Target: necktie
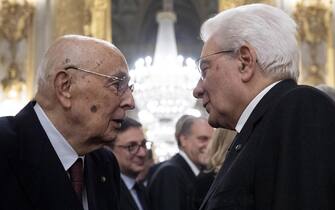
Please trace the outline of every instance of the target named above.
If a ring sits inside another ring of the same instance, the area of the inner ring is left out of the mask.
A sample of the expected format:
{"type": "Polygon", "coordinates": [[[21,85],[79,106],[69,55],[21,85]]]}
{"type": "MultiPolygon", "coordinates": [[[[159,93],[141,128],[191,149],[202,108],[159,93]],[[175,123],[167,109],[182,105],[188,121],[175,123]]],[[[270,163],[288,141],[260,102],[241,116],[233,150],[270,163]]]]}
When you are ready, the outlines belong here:
{"type": "Polygon", "coordinates": [[[78,197],[81,202],[82,198],[83,180],[83,163],[81,158],[78,158],[74,164],[70,167],[68,171],[70,175],[70,179],[72,184],[72,186],[78,197]]]}
{"type": "Polygon", "coordinates": [[[143,188],[139,185],[141,184],[135,183],[134,187],[133,187],[136,192],[138,198],[143,210],[147,210],[146,202],[145,200],[144,193],[145,195],[144,189],[141,189],[143,188]]]}

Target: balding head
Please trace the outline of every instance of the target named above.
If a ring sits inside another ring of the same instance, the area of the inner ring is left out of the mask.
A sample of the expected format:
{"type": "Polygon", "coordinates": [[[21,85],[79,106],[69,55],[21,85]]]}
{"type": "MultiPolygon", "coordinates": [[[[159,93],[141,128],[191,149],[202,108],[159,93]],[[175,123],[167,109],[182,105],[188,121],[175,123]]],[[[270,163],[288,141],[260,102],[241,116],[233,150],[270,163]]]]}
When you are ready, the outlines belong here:
{"type": "Polygon", "coordinates": [[[100,58],[96,56],[100,52],[105,48],[110,55],[114,57],[121,57],[126,64],[126,61],[122,53],[116,46],[109,42],[95,38],[78,35],[66,35],[57,39],[51,46],[48,50],[41,62],[38,69],[38,87],[39,91],[46,90],[44,85],[51,85],[53,78],[57,72],[63,70],[68,66],[72,65],[77,66],[78,64],[83,65],[90,65],[94,64],[99,65],[99,63],[103,62],[103,57],[100,58]]]}
{"type": "Polygon", "coordinates": [[[77,35],[68,35],[60,38],[50,47],[42,61],[38,73],[38,91],[36,95],[36,100],[56,127],[69,142],[74,149],[80,154],[85,154],[96,149],[113,140],[116,136],[116,132],[120,125],[120,121],[125,117],[125,111],[134,108],[134,100],[128,85],[129,78],[127,63],[122,53],[112,44],[108,42],[94,38],[77,35]]]}

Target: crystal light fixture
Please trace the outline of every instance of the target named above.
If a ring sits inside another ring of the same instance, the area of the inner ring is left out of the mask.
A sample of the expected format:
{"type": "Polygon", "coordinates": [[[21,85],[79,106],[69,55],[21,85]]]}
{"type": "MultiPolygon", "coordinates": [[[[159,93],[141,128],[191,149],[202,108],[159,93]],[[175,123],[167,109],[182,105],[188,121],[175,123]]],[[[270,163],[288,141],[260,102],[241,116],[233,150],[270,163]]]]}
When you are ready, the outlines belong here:
{"type": "Polygon", "coordinates": [[[177,48],[174,28],[174,24],[176,20],[176,15],[173,10],[173,0],[163,0],[163,10],[157,14],[156,18],[159,25],[158,30],[154,57],[153,59],[149,56],[137,60],[135,64],[135,69],[131,70],[130,74],[135,83],[135,88],[134,93],[136,106],[138,107],[140,121],[148,127],[148,135],[165,144],[176,144],[173,135],[175,122],[181,115],[186,114],[190,110],[194,112],[193,108],[196,102],[192,94],[192,90],[195,86],[200,76],[197,72],[194,60],[190,58],[185,59],[180,55],[177,56],[177,48]]]}

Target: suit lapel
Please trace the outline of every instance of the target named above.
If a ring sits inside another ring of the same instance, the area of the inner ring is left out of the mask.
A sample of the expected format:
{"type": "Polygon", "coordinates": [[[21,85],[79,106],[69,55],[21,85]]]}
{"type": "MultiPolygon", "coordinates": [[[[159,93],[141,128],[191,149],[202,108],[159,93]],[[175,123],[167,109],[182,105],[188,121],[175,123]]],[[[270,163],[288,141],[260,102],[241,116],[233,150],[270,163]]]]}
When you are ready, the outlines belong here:
{"type": "Polygon", "coordinates": [[[101,154],[106,153],[103,149],[99,149],[86,155],[85,158],[85,167],[84,171],[85,179],[85,184],[87,193],[89,209],[92,210],[100,210],[119,209],[119,193],[120,185],[119,180],[121,179],[116,175],[120,173],[119,172],[118,167],[114,165],[115,164],[101,154]]]}
{"type": "MultiPolygon", "coordinates": [[[[213,182],[200,207],[200,209],[203,209],[205,205],[206,205],[208,200],[211,196],[216,190],[219,186],[220,181],[224,175],[226,170],[227,170],[227,167],[222,167],[226,164],[223,164],[223,165],[220,169],[213,182]]],[[[227,154],[226,157],[225,162],[229,162],[231,157],[231,156],[227,154]]],[[[233,145],[238,138],[238,134],[237,134],[232,142],[233,145]]],[[[231,145],[229,149],[230,151],[231,147],[231,145]]]]}
{"type": "Polygon", "coordinates": [[[77,199],[66,172],[63,167],[47,136],[38,120],[36,115],[33,109],[34,103],[30,102],[15,118],[15,124],[18,135],[18,155],[15,157],[10,157],[9,161],[13,169],[16,173],[26,195],[31,201],[33,205],[45,207],[50,206],[60,206],[69,207],[73,209],[82,209],[80,201],[75,202],[77,199]]]}
{"type": "Polygon", "coordinates": [[[176,154],[173,158],[172,156],[172,162],[173,162],[186,173],[187,180],[191,180],[193,184],[194,181],[195,183],[196,177],[191,168],[186,161],[180,154],[176,154]]]}
{"type": "Polygon", "coordinates": [[[92,169],[92,165],[93,165],[91,157],[88,154],[87,156],[86,154],[85,159],[84,176],[86,191],[87,192],[88,206],[90,210],[94,210],[97,209],[97,203],[95,195],[95,190],[96,183],[95,185],[97,175],[95,170],[89,170],[92,169]]]}
{"type": "Polygon", "coordinates": [[[236,140],[232,144],[229,149],[229,153],[226,155],[231,156],[223,164],[224,169],[224,173],[229,170],[231,166],[236,158],[242,151],[246,145],[247,142],[251,134],[254,130],[258,123],[263,117],[267,111],[273,107],[273,105],[277,103],[281,96],[291,89],[297,85],[293,80],[285,80],[280,82],[276,85],[266,94],[257,105],[246,122],[241,131],[236,137],[236,140]]]}

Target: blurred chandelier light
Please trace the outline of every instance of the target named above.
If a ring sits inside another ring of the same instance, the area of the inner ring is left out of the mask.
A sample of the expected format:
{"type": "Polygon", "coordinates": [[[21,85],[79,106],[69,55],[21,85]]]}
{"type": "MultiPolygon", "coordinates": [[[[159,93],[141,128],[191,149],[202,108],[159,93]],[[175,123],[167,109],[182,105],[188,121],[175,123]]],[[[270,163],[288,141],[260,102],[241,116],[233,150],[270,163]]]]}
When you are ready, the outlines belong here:
{"type": "Polygon", "coordinates": [[[137,60],[135,64],[135,69],[130,72],[131,76],[135,83],[135,89],[134,93],[136,104],[140,110],[139,115],[140,120],[148,120],[142,118],[152,118],[157,119],[161,122],[172,122],[194,106],[196,101],[192,95],[192,90],[195,86],[199,78],[199,74],[197,73],[194,60],[190,58],[184,59],[182,55],[177,56],[177,48],[174,27],[174,23],[176,20],[176,15],[173,10],[173,0],[164,0],[163,7],[163,11],[157,14],[158,29],[155,52],[154,59],[148,56],[137,60]]]}

